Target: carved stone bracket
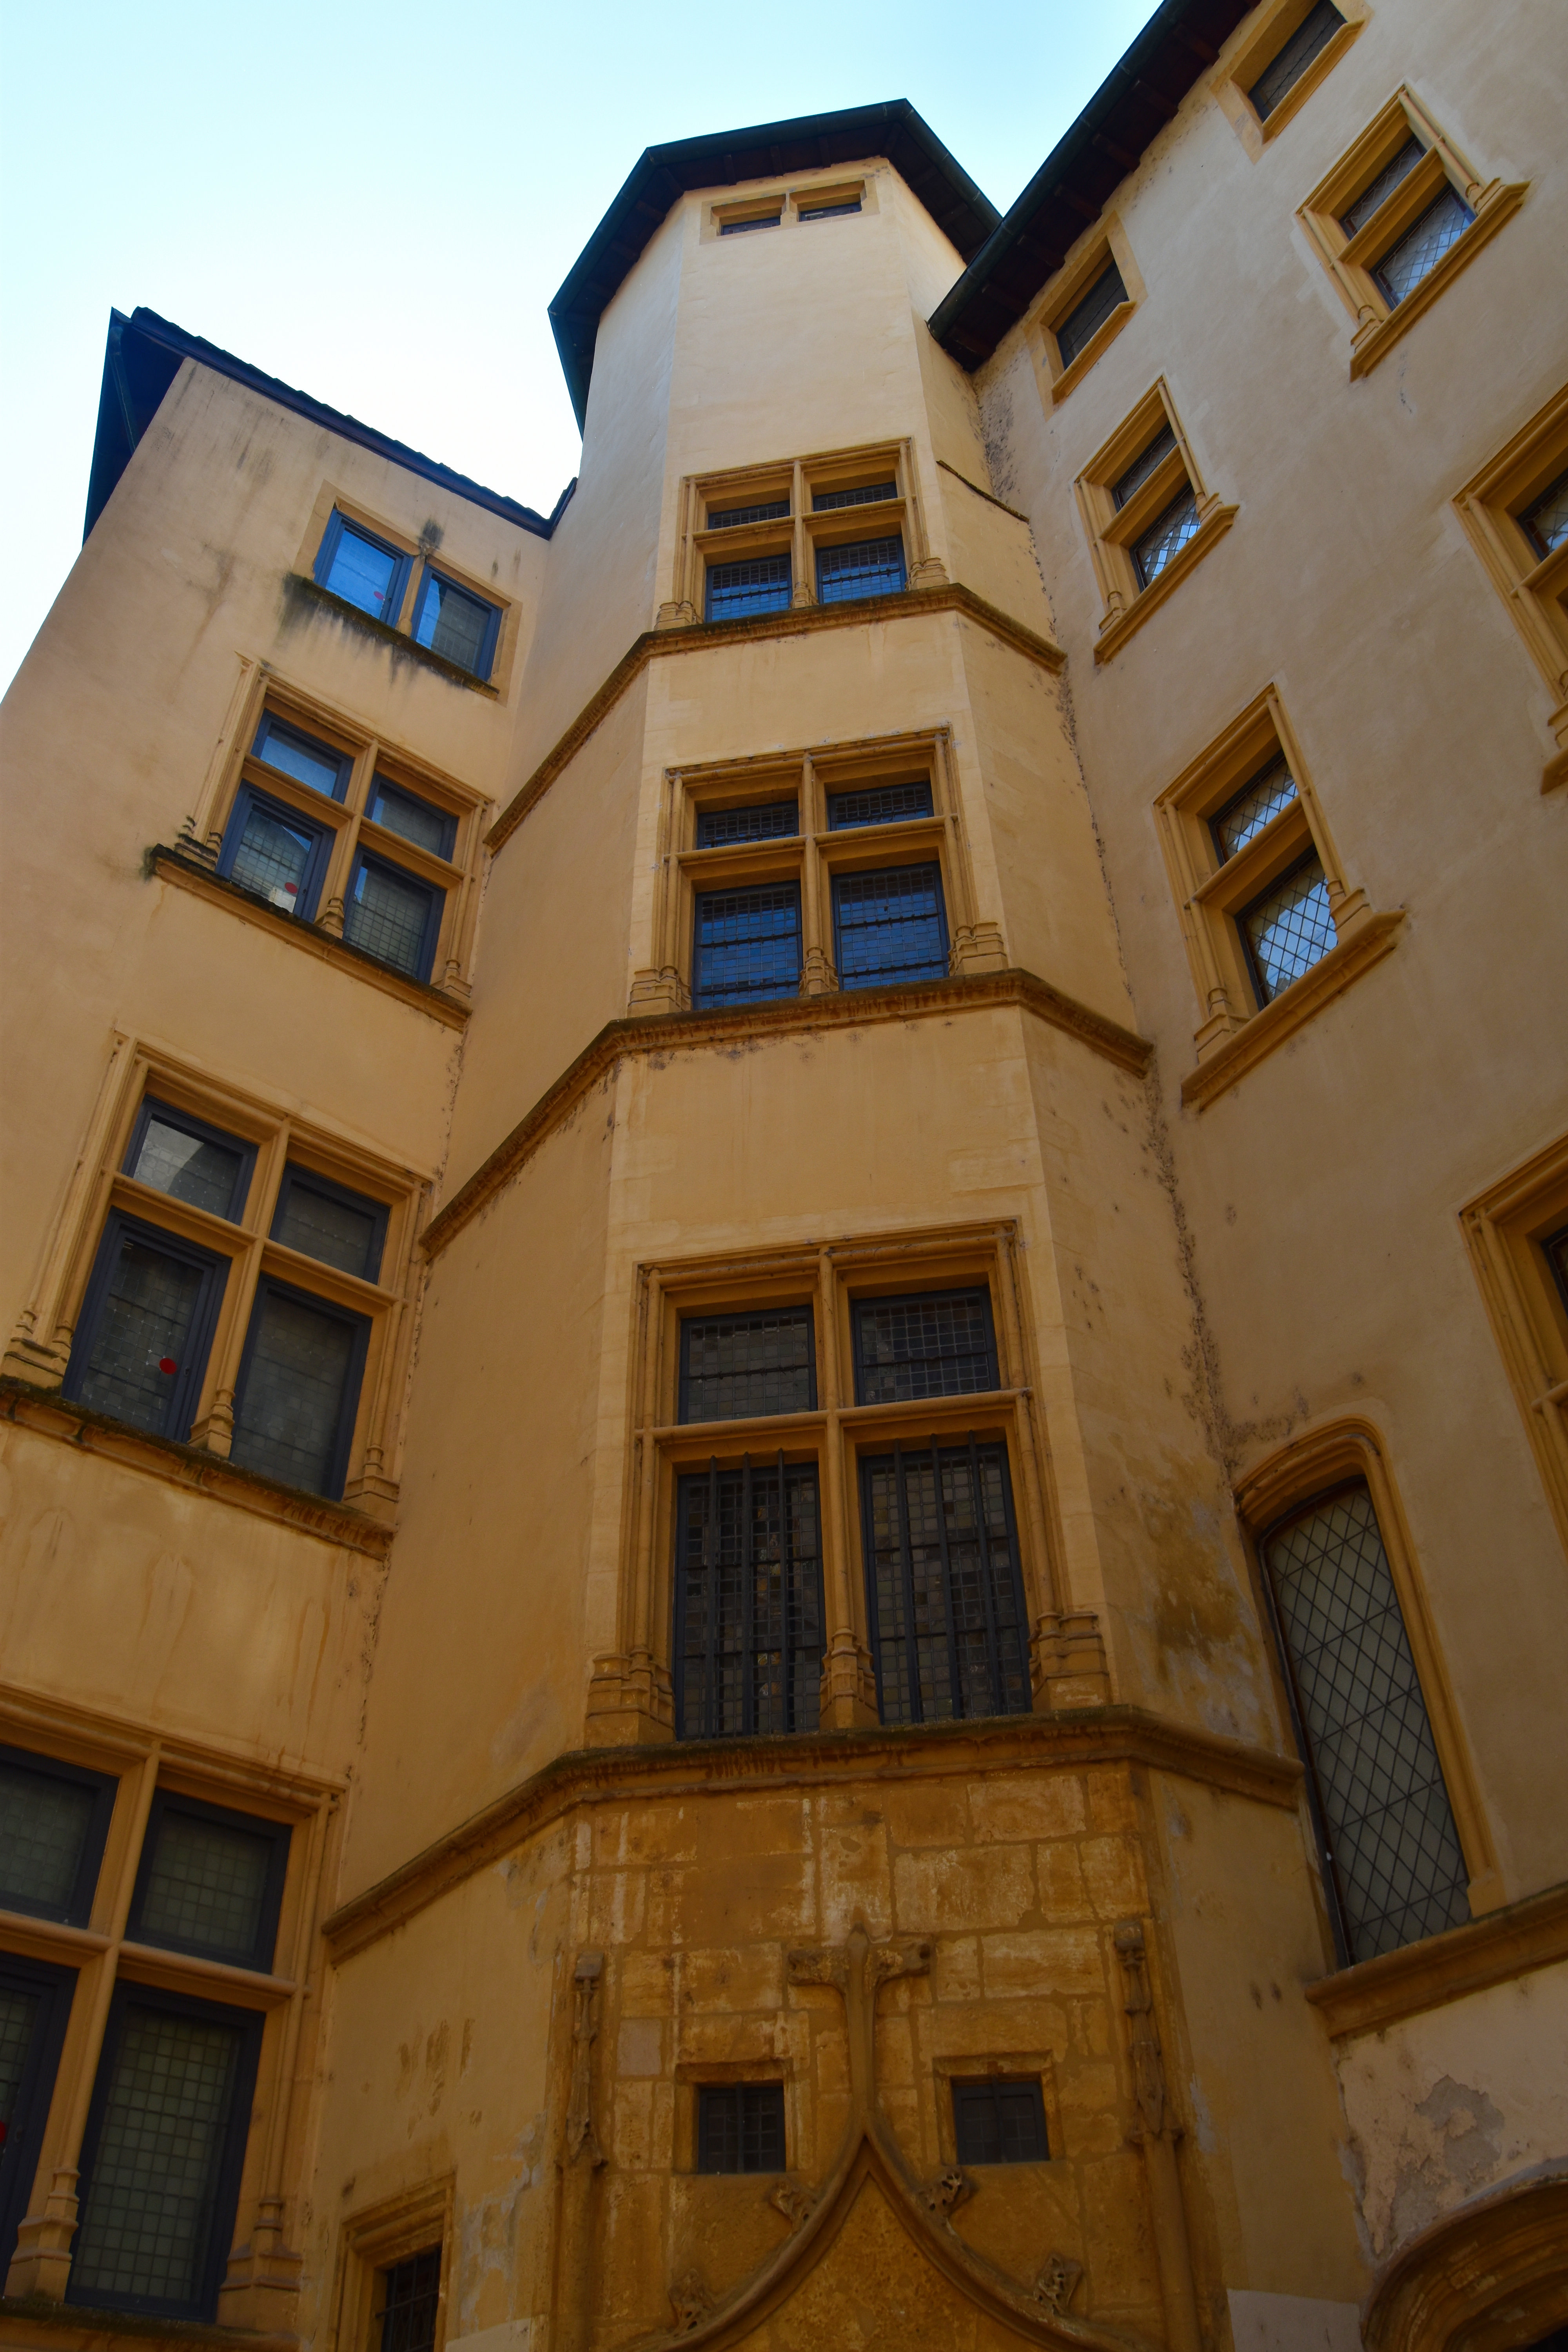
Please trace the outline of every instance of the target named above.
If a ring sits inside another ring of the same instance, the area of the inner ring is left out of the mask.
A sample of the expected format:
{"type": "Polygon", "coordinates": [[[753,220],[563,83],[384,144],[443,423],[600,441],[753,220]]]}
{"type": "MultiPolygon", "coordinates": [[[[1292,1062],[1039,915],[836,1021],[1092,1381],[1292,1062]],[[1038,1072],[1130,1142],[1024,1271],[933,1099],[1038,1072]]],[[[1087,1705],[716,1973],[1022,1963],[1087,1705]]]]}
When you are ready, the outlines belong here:
{"type": "Polygon", "coordinates": [[[951,2167],[942,2170],[932,2182],[921,2188],[918,2193],[918,2200],[923,2210],[938,2221],[945,2222],[947,2216],[973,2193],[973,2186],[960,2168],[951,2167]]]}
{"type": "Polygon", "coordinates": [[[1054,2314],[1067,2315],[1074,2294],[1084,2274],[1082,2263],[1054,2250],[1037,2276],[1033,2292],[1035,2299],[1054,2314]]]}
{"type": "Polygon", "coordinates": [[[766,2193],[764,2202],[778,2211],[793,2227],[796,2227],[809,2216],[818,2201],[817,2193],[805,2185],[792,2181],[786,2181],[776,2185],[766,2193]]]}
{"type": "Polygon", "coordinates": [[[693,2265],[668,2289],[668,2297],[673,2315],[673,2333],[687,2336],[714,2311],[714,2299],[699,2272],[693,2265]]]}

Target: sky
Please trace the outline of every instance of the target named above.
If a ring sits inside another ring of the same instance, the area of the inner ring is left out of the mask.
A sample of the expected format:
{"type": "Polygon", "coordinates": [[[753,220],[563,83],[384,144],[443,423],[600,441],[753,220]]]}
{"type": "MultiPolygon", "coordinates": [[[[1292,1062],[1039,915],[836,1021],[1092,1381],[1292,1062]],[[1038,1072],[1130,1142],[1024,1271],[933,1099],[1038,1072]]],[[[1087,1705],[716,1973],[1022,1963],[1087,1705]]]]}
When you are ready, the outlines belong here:
{"type": "Polygon", "coordinates": [[[1153,10],[1145,0],[994,0],[973,14],[944,0],[851,8],[842,0],[794,0],[790,7],[674,7],[666,0],[466,0],[447,16],[427,0],[280,0],[243,11],[228,0],[79,1],[72,7],[8,3],[0,53],[0,396],[13,552],[0,577],[0,688],[12,677],[79,551],[109,311],[146,306],[273,375],[546,513],[577,469],[580,444],[545,314],[548,301],[645,145],[809,112],[908,97],[990,199],[1005,211],[1153,10]]]}

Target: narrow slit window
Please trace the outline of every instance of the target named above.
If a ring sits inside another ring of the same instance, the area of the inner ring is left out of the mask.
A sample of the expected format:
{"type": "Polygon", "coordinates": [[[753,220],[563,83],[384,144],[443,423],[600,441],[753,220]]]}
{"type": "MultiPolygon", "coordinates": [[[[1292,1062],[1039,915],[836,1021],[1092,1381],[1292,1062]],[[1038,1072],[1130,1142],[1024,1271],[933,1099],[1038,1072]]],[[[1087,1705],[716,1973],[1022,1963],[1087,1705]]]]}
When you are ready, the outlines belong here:
{"type": "Polygon", "coordinates": [[[803,205],[798,207],[798,215],[802,222],[813,221],[859,214],[863,208],[861,199],[858,196],[852,199],[822,205],[803,205]]]}
{"type": "Polygon", "coordinates": [[[902,538],[897,535],[850,544],[819,548],[817,554],[817,595],[820,603],[848,601],[900,592],[905,588],[907,579],[902,538]]]}
{"type": "Polygon", "coordinates": [[[1284,809],[1293,804],[1298,796],[1294,780],[1283,757],[1278,757],[1242,788],[1210,821],[1215,845],[1222,862],[1232,858],[1284,809]]]}
{"type": "Polygon", "coordinates": [[[782,216],[782,205],[780,211],[744,218],[722,221],[720,225],[720,236],[731,236],[779,226],[782,216]]]}
{"type": "Polygon", "coordinates": [[[289,1833],[287,1826],[158,1791],[148,1824],[128,1928],[132,1939],[264,1972],[272,1967],[289,1833]]]}
{"type": "Polygon", "coordinates": [[[834,876],[832,894],[836,954],[840,984],[845,990],[941,979],[948,974],[949,949],[940,866],[935,864],[834,876]]]}
{"type": "Polygon", "coordinates": [[[781,2083],[700,2085],[698,2096],[698,2170],[701,2173],[780,2173],[786,2169],[784,2090],[781,2083]]]}
{"type": "Polygon", "coordinates": [[[797,994],[801,973],[801,928],[799,886],[790,883],[699,896],[696,902],[693,1003],[701,1009],[714,1009],[797,994]]]}
{"type": "Polygon", "coordinates": [[[774,1462],[759,1467],[746,1455],[739,1466],[681,1476],[678,1486],[674,1664],[677,1736],[684,1738],[816,1730],[824,1636],[817,1479],[815,1465],[786,1466],[781,1452],[774,1462]]]}
{"type": "Polygon", "coordinates": [[[437,2337],[441,2270],[441,2247],[437,2244],[378,2272],[374,2315],[376,2352],[433,2352],[437,2337]]]}
{"type": "Polygon", "coordinates": [[[255,1147],[150,1097],[142,1105],[124,1164],[124,1172],[170,1196],[232,1222],[241,1216],[256,1155],[255,1147]]]}
{"type": "Polygon", "coordinates": [[[894,1449],[890,1456],[862,1460],[860,1473],[868,1609],[882,1721],[898,1724],[1027,1713],[1032,1704],[1027,1652],[1027,1629],[1005,1445],[971,1437],[964,1444],[894,1449]]]}
{"type": "Polygon", "coordinates": [[[789,608],[792,597],[792,564],[787,553],[707,566],[705,618],[710,621],[746,617],[757,614],[789,608]]]}
{"type": "Polygon", "coordinates": [[[341,1496],[369,1330],[365,1319],[267,1279],[259,1286],[237,1384],[231,1461],[292,1486],[334,1497],[341,1496]]]}
{"type": "Polygon", "coordinates": [[[816,1402],[812,1309],[806,1307],[790,1307],[734,1315],[686,1317],[681,1322],[679,1419],[683,1423],[724,1421],[816,1410],[816,1402]]]}
{"type": "Polygon", "coordinates": [[[827,794],[827,814],[830,831],[863,825],[892,824],[925,817],[932,814],[932,792],[929,781],[921,780],[827,794]]]}
{"type": "Polygon", "coordinates": [[[1266,121],[1335,35],[1342,28],[1346,20],[1331,0],[1318,0],[1297,28],[1279,49],[1247,93],[1260,120],[1266,121]]]}
{"type": "Polygon", "coordinates": [[[697,843],[698,847],[720,846],[775,838],[794,837],[799,831],[798,803],[795,799],[727,809],[702,809],[698,814],[697,843]]]}
{"type": "Polygon", "coordinates": [[[1072,363],[1116,309],[1130,299],[1117,263],[1112,259],[1055,331],[1059,355],[1064,368],[1072,363]]]}
{"type": "Polygon", "coordinates": [[[984,1289],[857,1300],[853,1311],[856,1402],[865,1404],[920,1402],[927,1398],[993,1391],[1000,1384],[989,1297],[984,1289]]]}
{"type": "Polygon", "coordinates": [[[1338,942],[1321,858],[1314,848],[1239,915],[1238,920],[1260,1006],[1267,1005],[1323,958],[1338,942]]]}
{"type": "Polygon", "coordinates": [[[982,2078],[952,2082],[956,2158],[963,2166],[1046,2161],[1049,2155],[1042,2091],[1038,2079],[982,2078]]]}

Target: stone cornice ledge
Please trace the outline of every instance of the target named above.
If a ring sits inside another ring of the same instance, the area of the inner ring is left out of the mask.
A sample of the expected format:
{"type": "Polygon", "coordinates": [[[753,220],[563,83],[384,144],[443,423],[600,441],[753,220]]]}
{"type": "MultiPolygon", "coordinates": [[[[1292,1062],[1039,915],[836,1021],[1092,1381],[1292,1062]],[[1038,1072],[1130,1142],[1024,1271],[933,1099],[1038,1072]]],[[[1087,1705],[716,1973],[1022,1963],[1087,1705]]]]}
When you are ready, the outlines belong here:
{"type": "Polygon", "coordinates": [[[837,1027],[856,1028],[1001,1005],[1016,1005],[1079,1040],[1134,1076],[1142,1076],[1153,1050],[1150,1043],[1019,967],[997,972],[806,997],[791,997],[721,1012],[620,1018],[605,1024],[430,1222],[420,1242],[428,1257],[434,1259],[507,1183],[590,1089],[626,1054],[667,1054],[679,1049],[729,1048],[773,1034],[812,1034],[837,1027]]]}
{"type": "Polygon", "coordinates": [[[1391,950],[1405,917],[1404,908],[1364,916],[1354,930],[1268,1004],[1255,1014],[1182,1080],[1181,1094],[1184,1105],[1202,1111],[1283,1043],[1328,1000],[1338,993],[1391,950]]]}
{"type": "Polygon", "coordinates": [[[1096,1764],[1136,1764],[1184,1777],[1252,1801],[1289,1809],[1297,1803],[1303,1769],[1296,1759],[1184,1726],[1132,1706],[1110,1706],[931,1727],[677,1742],[578,1750],[561,1756],[331,1914],[322,1927],[334,1960],[340,1962],[377,1940],[578,1805],[726,1796],[748,1782],[802,1788],[840,1784],[847,1779],[881,1782],[1022,1769],[1075,1769],[1096,1764]]]}
{"type": "Polygon", "coordinates": [[[143,2345],[150,2340],[170,2345],[230,2347],[230,2352],[299,2352],[300,2339],[294,2336],[54,2303],[42,2296],[0,2296],[0,2347],[35,2347],[41,2339],[63,2352],[109,2352],[111,2347],[129,2340],[143,2345]]]}
{"type": "Polygon", "coordinates": [[[485,839],[489,851],[498,852],[646,667],[654,659],[751,643],[952,612],[969,617],[1005,645],[1051,672],[1059,671],[1067,659],[1062,648],[1002,612],[963,583],[951,583],[847,603],[803,607],[732,621],[696,623],[678,628],[648,631],[639,635],[538,767],[499,815],[485,839]]]}
{"type": "Polygon", "coordinates": [[[1331,2037],[1363,2033],[1514,1979],[1531,1970],[1568,1959],[1568,1883],[1497,1910],[1442,1934],[1356,1965],[1306,1988],[1307,1998],[1321,2011],[1331,2037]]]}
{"type": "Polygon", "coordinates": [[[394,1529],[348,1505],[284,1486],[195,1446],[151,1435],[65,1399],[56,1391],[37,1388],[8,1377],[0,1377],[0,1423],[9,1422],[93,1455],[154,1475],[164,1482],[278,1522],[337,1547],[384,1559],[392,1542],[394,1529]]]}

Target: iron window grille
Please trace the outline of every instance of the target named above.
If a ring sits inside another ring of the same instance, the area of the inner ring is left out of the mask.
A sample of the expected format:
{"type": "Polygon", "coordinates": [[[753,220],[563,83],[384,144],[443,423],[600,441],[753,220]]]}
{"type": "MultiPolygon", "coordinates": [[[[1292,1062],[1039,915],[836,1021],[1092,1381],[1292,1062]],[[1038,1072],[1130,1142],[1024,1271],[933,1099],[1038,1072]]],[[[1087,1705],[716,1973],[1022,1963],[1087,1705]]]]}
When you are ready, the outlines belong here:
{"type": "Polygon", "coordinates": [[[353,765],[352,756],[313,737],[268,710],[262,715],[253,746],[252,757],[332,801],[345,800],[353,765]]]}
{"type": "Polygon", "coordinates": [[[788,497],[708,512],[707,528],[710,530],[732,528],[754,522],[788,519],[791,512],[790,499],[788,497]]]}
{"type": "Polygon", "coordinates": [[[439,887],[416,877],[396,865],[362,847],[356,852],[343,911],[343,939],[359,950],[419,982],[428,982],[439,935],[446,894],[439,887]]]}
{"type": "Polygon", "coordinates": [[[1518,519],[1538,557],[1543,559],[1554,552],[1568,538],[1568,471],[1563,472],[1549,487],[1520,512],[1518,519]]]}
{"type": "Polygon", "coordinates": [[[1260,121],[1266,121],[1347,21],[1331,0],[1318,0],[1246,93],[1260,121]]]}
{"type": "Polygon", "coordinates": [[[1195,494],[1187,483],[1144,533],[1132,543],[1131,552],[1140,588],[1148,588],[1198,530],[1199,521],[1195,494]]]}
{"type": "Polygon", "coordinates": [[[226,831],[217,866],[217,875],[288,914],[308,922],[313,919],[335,835],[331,826],[314,823],[247,782],[239,787],[226,831]]]}
{"type": "Polygon", "coordinates": [[[1308,1769],[1342,1962],[1352,1964],[1457,1926],[1468,1917],[1468,1874],[1396,1592],[1369,1492],[1358,1480],[1321,1495],[1268,1529],[1259,1543],[1273,1626],[1286,1675],[1296,1735],[1308,1769]]]}
{"type": "Polygon", "coordinates": [[[857,1404],[914,1402],[934,1397],[995,1391],[1000,1381],[989,1294],[982,1288],[857,1300],[852,1308],[855,1394],[857,1404]]]}
{"type": "Polygon", "coordinates": [[[118,1785],[111,1777],[24,1749],[0,1746],[0,1906],[80,1928],[88,1927],[118,1785]]]}
{"type": "Polygon", "coordinates": [[[234,1223],[243,1214],[257,1154],[255,1145],[150,1096],[142,1104],[122,1164],[123,1173],[177,1200],[234,1223]]]}
{"type": "Polygon", "coordinates": [[[342,1493],[368,1344],[369,1318],[266,1275],[258,1284],[237,1383],[230,1461],[295,1487],[337,1499],[342,1493]]]}
{"type": "Polygon", "coordinates": [[[1373,268],[1373,276],[1392,309],[1398,305],[1425,279],[1472,224],[1475,215],[1452,186],[1446,184],[1436,198],[1373,268]]]}
{"type": "Polygon", "coordinates": [[[1275,880],[1237,917],[1259,1006],[1266,1006],[1321,961],[1338,942],[1321,855],[1315,847],[1275,880]]]}
{"type": "Polygon", "coordinates": [[[931,816],[933,812],[932,790],[929,780],[921,779],[900,783],[828,793],[826,797],[828,830],[903,822],[931,816]]]}
{"type": "Polygon", "coordinates": [[[113,1995],[81,2152],[79,2221],[67,2294],[68,2303],[174,2318],[212,2321],[232,2239],[263,2025],[262,2013],[121,1982],[113,1995]]]}
{"type": "Polygon", "coordinates": [[[1210,832],[1221,864],[1235,856],[1284,809],[1293,804],[1298,797],[1296,783],[1283,755],[1276,755],[1209,819],[1210,832]]]}
{"type": "Polygon", "coordinates": [[[961,2167],[1048,2161],[1049,2152],[1042,2089],[1038,2078],[1002,2078],[952,2079],[952,2087],[956,2158],[961,2167]]]}
{"type": "Polygon", "coordinates": [[[18,2226],[26,2214],[55,2078],[64,2042],[77,1972],[72,1969],[27,1959],[7,1953],[0,1957],[0,2277],[15,2252],[18,2226]]]}
{"type": "Polygon", "coordinates": [[[333,594],[393,627],[399,620],[413,562],[410,554],[358,524],[351,523],[334,508],[316,559],[314,576],[318,583],[333,594]]]}
{"type": "Polygon", "coordinates": [[[832,898],[836,961],[841,987],[847,990],[945,978],[949,969],[949,941],[939,863],[833,876],[832,898]]]}
{"type": "Polygon", "coordinates": [[[705,619],[709,621],[749,617],[756,614],[789,608],[792,602],[792,558],[786,553],[723,563],[709,563],[706,572],[705,619]]]}
{"type": "Polygon", "coordinates": [[[272,1968],[290,1842],[289,1825],[159,1790],[153,1798],[132,1900],[127,1934],[136,1941],[268,1974],[272,1968]]]}
{"type": "Polygon", "coordinates": [[[813,510],[820,512],[891,500],[898,496],[898,486],[895,480],[889,479],[868,485],[844,488],[814,489],[812,500],[813,510]]]}
{"type": "Polygon", "coordinates": [[[781,2173],[786,2170],[784,2088],[781,2082],[698,2086],[698,2172],[710,2174],[781,2173]]]}
{"type": "Polygon", "coordinates": [[[368,814],[371,821],[402,836],[433,856],[449,863],[456,843],[457,817],[379,775],[374,778],[368,814]]]}
{"type": "Polygon", "coordinates": [[[442,2249],[437,2244],[379,2271],[373,2323],[377,2330],[377,2352],[434,2352],[439,2311],[442,2249]]]}
{"type": "Polygon", "coordinates": [[[792,837],[799,833],[798,801],[792,798],[783,801],[723,809],[702,809],[698,812],[697,845],[700,848],[734,845],[762,840],[792,837]]]}
{"type": "Polygon", "coordinates": [[[372,1284],[378,1280],[389,1213],[386,1205],[290,1162],[286,1166],[270,1229],[271,1239],[372,1284]]]}
{"type": "Polygon", "coordinates": [[[721,1469],[715,1459],[704,1472],[678,1480],[674,1643],[675,1734],[681,1738],[816,1730],[824,1633],[817,1476],[815,1465],[787,1466],[781,1450],[773,1465],[759,1468],[745,1454],[739,1468],[721,1469]]]}
{"type": "Polygon", "coordinates": [[[115,1210],[110,1213],[87,1288],[61,1391],[68,1398],[156,1436],[185,1440],[195,1411],[228,1268],[228,1260],[115,1210]]]}
{"type": "Polygon", "coordinates": [[[500,634],[501,610],[429,566],[426,572],[415,612],[412,633],[415,641],[484,682],[489,677],[500,634]]]}
{"type": "Polygon", "coordinates": [[[762,1309],[749,1314],[693,1315],[681,1319],[678,1418],[681,1423],[717,1422],[816,1410],[814,1318],[809,1306],[762,1309]]]}
{"type": "Polygon", "coordinates": [[[1063,369],[1070,365],[1119,306],[1129,300],[1127,289],[1117,263],[1111,260],[1054,331],[1063,369]]]}
{"type": "Polygon", "coordinates": [[[861,1460],[860,1479],[868,1622],[882,1722],[904,1723],[1020,1714],[1031,1711],[1026,1618],[1006,1449],[1001,1441],[980,1442],[972,1432],[963,1444],[910,1449],[896,1444],[890,1455],[861,1460]]]}
{"type": "Polygon", "coordinates": [[[797,883],[790,882],[700,895],[696,898],[692,998],[695,1006],[708,1010],[798,994],[802,966],[800,890],[797,883]]]}
{"type": "Polygon", "coordinates": [[[907,576],[901,534],[854,543],[819,548],[816,558],[818,602],[823,604],[856,600],[904,591],[907,576]]]}

